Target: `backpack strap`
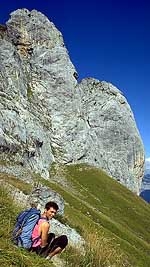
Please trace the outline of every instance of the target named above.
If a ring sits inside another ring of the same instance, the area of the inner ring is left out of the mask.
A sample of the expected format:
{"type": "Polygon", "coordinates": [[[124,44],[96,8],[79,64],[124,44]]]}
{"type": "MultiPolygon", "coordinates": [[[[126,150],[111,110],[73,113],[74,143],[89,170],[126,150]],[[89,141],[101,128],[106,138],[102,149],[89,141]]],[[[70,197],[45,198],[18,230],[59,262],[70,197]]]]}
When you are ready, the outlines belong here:
{"type": "Polygon", "coordinates": [[[39,219],[43,219],[47,221],[48,222],[49,222],[48,218],[44,217],[41,216],[39,219]]]}

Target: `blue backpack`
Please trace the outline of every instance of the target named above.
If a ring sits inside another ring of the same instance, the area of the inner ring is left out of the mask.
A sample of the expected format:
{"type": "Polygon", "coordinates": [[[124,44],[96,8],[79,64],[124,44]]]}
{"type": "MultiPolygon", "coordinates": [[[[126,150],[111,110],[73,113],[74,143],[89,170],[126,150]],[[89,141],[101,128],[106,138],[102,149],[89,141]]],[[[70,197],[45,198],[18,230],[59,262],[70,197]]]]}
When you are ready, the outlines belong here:
{"type": "Polygon", "coordinates": [[[40,218],[40,210],[38,210],[35,208],[31,208],[22,212],[18,215],[16,223],[13,230],[12,236],[12,240],[14,244],[20,247],[27,248],[25,249],[30,249],[32,245],[32,241],[31,236],[32,238],[32,232],[35,226],[40,218]]]}

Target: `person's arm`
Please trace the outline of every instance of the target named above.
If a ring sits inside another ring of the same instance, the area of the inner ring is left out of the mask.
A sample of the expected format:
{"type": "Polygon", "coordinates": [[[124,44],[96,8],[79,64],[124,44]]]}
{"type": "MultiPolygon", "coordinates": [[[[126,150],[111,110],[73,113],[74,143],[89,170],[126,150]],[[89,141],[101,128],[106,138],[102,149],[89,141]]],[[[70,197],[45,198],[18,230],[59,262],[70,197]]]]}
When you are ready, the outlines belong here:
{"type": "Polygon", "coordinates": [[[41,229],[41,247],[45,247],[47,245],[48,235],[49,230],[50,226],[48,222],[44,222],[43,224],[42,222],[41,229]]]}

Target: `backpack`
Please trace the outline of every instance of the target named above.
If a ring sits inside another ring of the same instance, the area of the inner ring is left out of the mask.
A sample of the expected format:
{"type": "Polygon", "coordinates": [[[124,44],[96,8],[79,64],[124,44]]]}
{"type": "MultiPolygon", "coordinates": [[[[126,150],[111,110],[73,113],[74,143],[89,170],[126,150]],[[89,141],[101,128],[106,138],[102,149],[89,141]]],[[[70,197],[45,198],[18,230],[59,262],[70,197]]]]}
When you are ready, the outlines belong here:
{"type": "Polygon", "coordinates": [[[30,249],[32,245],[32,241],[31,236],[32,238],[32,232],[40,217],[41,212],[35,208],[31,208],[22,212],[18,215],[17,220],[12,233],[12,240],[14,244],[20,247],[27,248],[25,249],[30,249]]]}

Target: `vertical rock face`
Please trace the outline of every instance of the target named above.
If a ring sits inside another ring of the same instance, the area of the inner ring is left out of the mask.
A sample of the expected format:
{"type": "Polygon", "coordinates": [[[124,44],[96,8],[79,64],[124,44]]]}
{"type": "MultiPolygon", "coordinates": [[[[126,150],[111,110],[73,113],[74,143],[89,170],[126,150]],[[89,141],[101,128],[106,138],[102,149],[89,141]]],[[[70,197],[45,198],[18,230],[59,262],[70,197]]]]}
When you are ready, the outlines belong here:
{"type": "Polygon", "coordinates": [[[4,159],[9,155],[11,159],[21,163],[25,166],[30,168],[48,178],[49,174],[48,170],[51,164],[55,159],[53,154],[52,135],[55,128],[53,125],[58,125],[58,130],[67,118],[66,114],[71,112],[72,103],[69,102],[73,95],[73,90],[77,82],[74,76],[75,70],[70,60],[66,49],[64,45],[61,33],[55,27],[44,15],[34,10],[31,12],[25,9],[11,13],[11,18],[7,23],[7,37],[0,40],[1,78],[0,76],[1,85],[1,124],[0,141],[1,149],[4,159]]]}
{"type": "MultiPolygon", "coordinates": [[[[81,97],[81,113],[86,124],[87,135],[84,140],[86,149],[84,160],[90,163],[100,167],[108,172],[113,177],[114,177],[123,184],[124,184],[133,191],[138,192],[143,174],[144,152],[143,145],[135,123],[133,114],[125,98],[119,90],[111,84],[93,79],[85,79],[79,84],[81,97]]],[[[78,135],[82,136],[82,132],[78,135]]]]}
{"type": "Polygon", "coordinates": [[[41,174],[45,178],[49,179],[49,170],[53,162],[64,164],[84,162],[101,168],[105,170],[112,176],[135,192],[138,193],[143,174],[144,152],[142,141],[138,132],[132,112],[126,100],[120,91],[109,83],[96,80],[91,78],[82,80],[78,85],[77,80],[77,73],[70,59],[61,34],[49,20],[42,14],[34,10],[31,12],[23,8],[12,13],[10,19],[5,26],[0,26],[0,120],[0,153],[1,160],[12,161],[41,174]]]}

